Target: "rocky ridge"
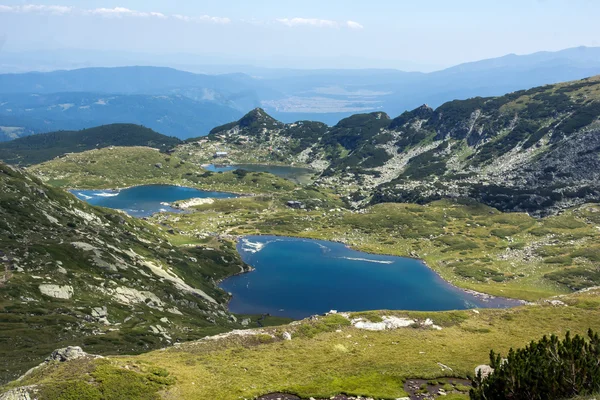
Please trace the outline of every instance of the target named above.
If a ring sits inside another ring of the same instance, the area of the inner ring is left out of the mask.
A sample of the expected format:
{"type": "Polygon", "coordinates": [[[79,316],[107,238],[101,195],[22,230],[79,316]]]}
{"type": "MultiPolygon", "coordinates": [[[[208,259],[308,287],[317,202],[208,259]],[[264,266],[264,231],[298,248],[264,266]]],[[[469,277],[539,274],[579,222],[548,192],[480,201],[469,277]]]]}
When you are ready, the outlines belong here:
{"type": "Polygon", "coordinates": [[[213,129],[208,137],[190,140],[176,150],[183,156],[199,162],[208,162],[220,151],[221,157],[214,162],[235,163],[251,162],[308,166],[322,172],[316,184],[337,189],[353,207],[382,202],[410,202],[425,203],[446,197],[468,197],[506,211],[523,211],[538,215],[550,214],[569,207],[600,199],[598,181],[600,142],[600,76],[578,81],[546,86],[511,93],[501,97],[479,98],[448,102],[435,110],[425,105],[392,119],[383,112],[353,115],[330,128],[317,122],[301,121],[287,125],[277,121],[258,108],[238,121],[213,129]]]}

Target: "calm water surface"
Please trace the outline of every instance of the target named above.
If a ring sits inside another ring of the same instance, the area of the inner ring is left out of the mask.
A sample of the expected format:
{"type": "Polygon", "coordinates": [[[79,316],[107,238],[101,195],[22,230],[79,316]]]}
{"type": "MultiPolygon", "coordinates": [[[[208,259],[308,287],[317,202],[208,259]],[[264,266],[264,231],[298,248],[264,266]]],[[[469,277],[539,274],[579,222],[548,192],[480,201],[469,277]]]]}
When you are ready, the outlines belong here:
{"type": "Polygon", "coordinates": [[[245,262],[254,267],[255,271],[225,279],[220,286],[234,295],[229,305],[231,312],[246,314],[259,314],[263,313],[294,318],[301,318],[326,312],[333,309],[340,311],[354,311],[390,309],[434,311],[483,307],[503,308],[518,305],[517,301],[505,299],[484,300],[454,287],[443,280],[419,260],[400,257],[369,254],[349,249],[343,244],[325,241],[269,236],[248,236],[238,242],[238,251],[245,262]]]}
{"type": "Polygon", "coordinates": [[[145,185],[119,190],[72,190],[71,192],[80,199],[85,201],[93,205],[122,210],[135,217],[145,217],[163,211],[176,212],[179,211],[169,206],[167,203],[194,198],[233,198],[238,196],[230,193],[202,191],[194,188],[169,185],[145,185]]]}

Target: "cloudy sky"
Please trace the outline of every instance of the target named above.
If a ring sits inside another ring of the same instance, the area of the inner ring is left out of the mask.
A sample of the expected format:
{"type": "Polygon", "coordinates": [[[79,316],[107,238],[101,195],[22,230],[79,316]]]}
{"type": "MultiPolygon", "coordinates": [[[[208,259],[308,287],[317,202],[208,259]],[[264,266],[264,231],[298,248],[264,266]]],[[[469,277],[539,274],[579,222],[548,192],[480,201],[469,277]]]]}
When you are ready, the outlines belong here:
{"type": "Polygon", "coordinates": [[[600,47],[600,1],[592,0],[410,0],[221,0],[217,1],[189,0],[117,0],[113,1],[41,0],[34,2],[0,0],[0,58],[3,52],[67,49],[114,51],[166,56],[177,53],[202,55],[214,63],[240,63],[278,67],[383,67],[426,70],[511,53],[524,54],[542,50],[556,50],[583,45],[600,47]]]}

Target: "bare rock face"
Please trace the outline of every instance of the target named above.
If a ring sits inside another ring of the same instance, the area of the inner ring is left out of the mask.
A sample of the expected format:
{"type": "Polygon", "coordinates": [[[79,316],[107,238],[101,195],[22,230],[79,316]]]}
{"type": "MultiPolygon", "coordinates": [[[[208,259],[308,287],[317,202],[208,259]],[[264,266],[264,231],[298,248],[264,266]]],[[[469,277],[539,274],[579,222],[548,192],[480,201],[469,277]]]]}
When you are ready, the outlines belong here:
{"type": "Polygon", "coordinates": [[[67,285],[63,286],[52,284],[43,284],[39,285],[40,292],[44,295],[60,299],[69,299],[73,296],[74,290],[73,292],[73,287],[67,285]]]}

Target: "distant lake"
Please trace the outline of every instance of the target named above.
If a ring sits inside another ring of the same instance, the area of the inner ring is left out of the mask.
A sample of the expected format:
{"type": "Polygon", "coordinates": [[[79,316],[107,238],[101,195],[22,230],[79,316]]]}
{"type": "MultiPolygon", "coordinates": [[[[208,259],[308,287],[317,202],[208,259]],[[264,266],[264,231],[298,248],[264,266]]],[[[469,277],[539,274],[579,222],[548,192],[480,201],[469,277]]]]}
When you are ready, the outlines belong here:
{"type": "Polygon", "coordinates": [[[239,169],[243,169],[252,172],[267,172],[280,177],[294,181],[294,182],[303,184],[310,182],[310,178],[315,174],[315,171],[307,168],[284,166],[277,166],[257,164],[247,164],[225,165],[212,164],[202,167],[213,172],[225,172],[239,169]]]}
{"type": "Polygon", "coordinates": [[[163,203],[167,203],[194,198],[233,198],[238,196],[231,193],[215,192],[205,191],[193,188],[168,185],[143,185],[120,190],[71,190],[72,193],[80,199],[85,201],[93,205],[122,210],[135,217],[145,217],[163,211],[176,212],[179,211],[163,203]]]}
{"type": "Polygon", "coordinates": [[[243,260],[254,267],[255,271],[231,277],[223,281],[220,287],[234,295],[228,307],[231,312],[243,314],[268,314],[300,319],[312,315],[321,314],[333,309],[340,311],[357,311],[386,309],[395,310],[412,310],[433,311],[476,308],[504,308],[518,305],[519,301],[499,298],[485,300],[463,291],[447,283],[419,260],[392,256],[370,254],[353,250],[340,243],[287,237],[265,236],[247,236],[239,241],[238,250],[243,260]]]}

